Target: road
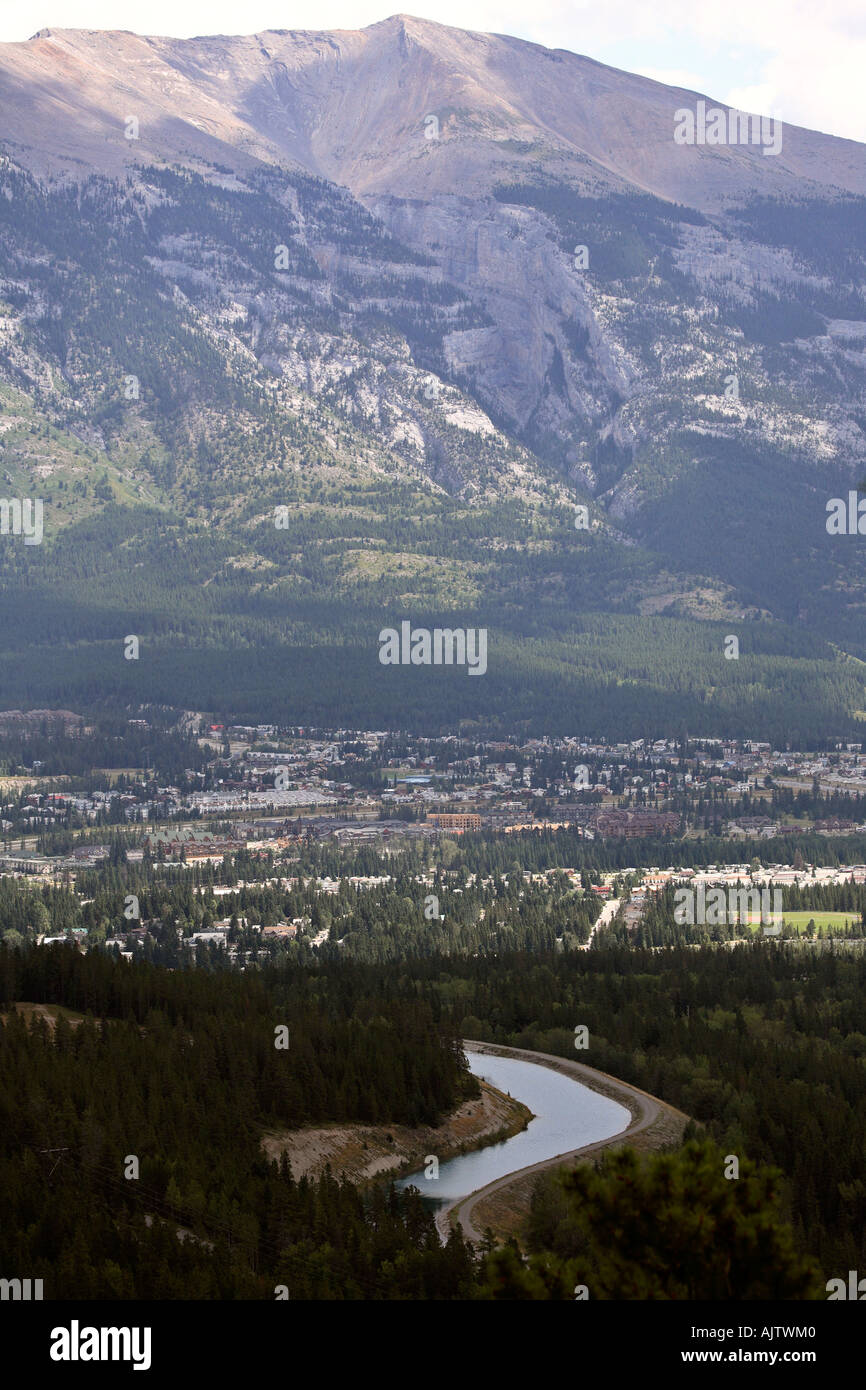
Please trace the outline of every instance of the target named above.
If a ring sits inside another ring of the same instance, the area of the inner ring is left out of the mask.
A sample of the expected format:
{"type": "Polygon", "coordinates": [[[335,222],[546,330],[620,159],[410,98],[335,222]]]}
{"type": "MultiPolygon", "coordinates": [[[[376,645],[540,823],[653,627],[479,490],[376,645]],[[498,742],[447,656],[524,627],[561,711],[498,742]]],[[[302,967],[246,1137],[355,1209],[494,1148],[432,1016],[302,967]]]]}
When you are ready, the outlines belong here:
{"type": "Polygon", "coordinates": [[[600,914],[596,921],[593,925],[587,942],[581,949],[590,949],[594,937],[598,930],[610,924],[622,905],[622,901],[618,898],[614,897],[604,903],[600,914]]]}
{"type": "Polygon", "coordinates": [[[629,1109],[631,1116],[629,1124],[617,1134],[575,1150],[560,1154],[505,1175],[463,1198],[440,1209],[436,1217],[436,1224],[441,1238],[446,1239],[453,1221],[462,1225],[464,1238],[478,1244],[483,1236],[473,1224],[473,1213],[477,1204],[495,1192],[532,1173],[559,1166],[600,1151],[646,1130],[664,1112],[682,1115],[666,1103],[618,1079],[582,1063],[552,1055],[526,1049],[517,1049],[470,1040],[462,1040],[466,1052],[485,1053],[534,1062],[559,1071],[623,1104],[629,1109]]]}

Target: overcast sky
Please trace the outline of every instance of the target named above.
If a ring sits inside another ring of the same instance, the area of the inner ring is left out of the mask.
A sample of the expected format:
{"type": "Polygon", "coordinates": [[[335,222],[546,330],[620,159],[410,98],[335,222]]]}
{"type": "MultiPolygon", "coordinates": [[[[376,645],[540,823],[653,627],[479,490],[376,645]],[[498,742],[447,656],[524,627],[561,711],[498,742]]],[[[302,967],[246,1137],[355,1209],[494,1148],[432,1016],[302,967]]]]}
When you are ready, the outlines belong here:
{"type": "Polygon", "coordinates": [[[183,37],[217,33],[250,33],[266,29],[358,29],[401,11],[464,28],[508,34],[587,55],[614,66],[702,91],[728,104],[826,132],[866,141],[866,3],[856,0],[712,0],[700,5],[678,0],[562,0],[424,0],[400,10],[400,0],[306,0],[293,4],[280,0],[156,0],[36,0],[18,7],[5,0],[0,5],[0,41],[22,41],[40,28],[61,27],[118,29],[183,37]]]}

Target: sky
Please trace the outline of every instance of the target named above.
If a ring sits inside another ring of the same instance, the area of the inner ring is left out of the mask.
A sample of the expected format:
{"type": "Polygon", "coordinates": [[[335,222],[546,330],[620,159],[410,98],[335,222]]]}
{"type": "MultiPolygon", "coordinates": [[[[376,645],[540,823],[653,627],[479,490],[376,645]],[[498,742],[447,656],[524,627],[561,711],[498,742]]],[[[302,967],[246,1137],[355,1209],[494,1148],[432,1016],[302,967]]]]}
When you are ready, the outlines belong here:
{"type": "Polygon", "coordinates": [[[401,0],[248,0],[240,7],[235,0],[34,0],[22,7],[0,0],[0,41],[24,41],[40,28],[126,29],[139,33],[178,36],[248,33],[269,29],[359,29],[400,12],[463,28],[513,35],[554,48],[565,48],[620,68],[704,93],[726,104],[832,134],[866,142],[866,4],[859,0],[707,0],[697,5],[677,0],[551,0],[401,0]]]}

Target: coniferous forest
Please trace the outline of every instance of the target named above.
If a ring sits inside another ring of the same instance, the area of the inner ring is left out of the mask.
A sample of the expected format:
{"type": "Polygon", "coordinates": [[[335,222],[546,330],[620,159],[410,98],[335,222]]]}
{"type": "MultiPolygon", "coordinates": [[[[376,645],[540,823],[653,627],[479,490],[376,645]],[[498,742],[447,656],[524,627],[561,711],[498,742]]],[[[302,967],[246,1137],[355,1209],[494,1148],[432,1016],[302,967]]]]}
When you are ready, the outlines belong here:
{"type": "MultiPolygon", "coordinates": [[[[742,1154],[752,1166],[755,1184],[730,1233],[731,1251],[770,1230],[779,1285],[747,1296],[818,1297],[825,1281],[865,1260],[866,1194],[860,1172],[865,1142],[866,958],[755,946],[724,952],[674,947],[662,953],[613,946],[604,951],[410,959],[397,965],[328,964],[270,966],[254,972],[176,971],[58,947],[0,950],[0,1001],[3,1009],[0,1132],[4,1267],[31,1269],[54,1297],[111,1298],[264,1298],[285,1285],[296,1298],[567,1297],[555,1261],[587,1260],[585,1221],[597,1203],[593,1188],[565,1222],[548,1214],[563,1200],[542,1184],[533,1207],[529,1267],[471,1249],[456,1233],[443,1246],[421,1197],[383,1182],[359,1188],[333,1178],[295,1181],[288,1165],[264,1159],[262,1130],[337,1120],[431,1123],[477,1088],[461,1057],[461,1035],[573,1057],[575,1019],[588,1027],[591,1043],[581,1059],[663,1098],[692,1116],[689,1133],[704,1144],[702,1168],[683,1149],[672,1170],[709,1213],[725,1192],[719,1154],[742,1154]],[[63,1006],[53,1027],[38,1014],[27,1020],[10,1007],[20,1000],[63,1006]],[[279,1029],[288,1029],[288,1047],[274,1046],[279,1029]],[[124,1176],[134,1157],[139,1178],[124,1176]]],[[[660,1258],[655,1277],[645,1267],[630,1296],[628,1280],[605,1297],[718,1297],[709,1284],[677,1294],[671,1265],[660,1258]]],[[[609,1192],[610,1217],[592,1233],[614,1262],[641,1263],[613,1216],[618,1205],[609,1192]]],[[[652,1244],[654,1214],[650,1209],[643,1238],[652,1244]]],[[[603,1180],[617,1190],[615,1165],[603,1180]]]]}

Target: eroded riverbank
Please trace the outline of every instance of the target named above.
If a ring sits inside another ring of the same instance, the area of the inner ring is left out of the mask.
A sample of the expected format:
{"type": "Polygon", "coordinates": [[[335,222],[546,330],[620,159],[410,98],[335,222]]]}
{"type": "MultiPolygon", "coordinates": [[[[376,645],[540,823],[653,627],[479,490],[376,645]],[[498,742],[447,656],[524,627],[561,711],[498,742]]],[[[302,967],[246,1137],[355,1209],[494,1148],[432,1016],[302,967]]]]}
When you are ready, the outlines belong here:
{"type": "Polygon", "coordinates": [[[335,1124],[301,1129],[280,1134],[268,1133],[262,1138],[262,1145],[269,1158],[279,1159],[284,1151],[288,1154],[294,1177],[320,1178],[328,1165],[335,1176],[343,1175],[353,1182],[360,1183],[390,1175],[395,1177],[421,1166],[429,1155],[437,1156],[440,1164],[457,1155],[508,1139],[526,1128],[534,1116],[528,1107],[489,1084],[481,1082],[481,1099],[465,1101],[441,1125],[414,1128],[398,1125],[363,1125],[335,1124]]]}

